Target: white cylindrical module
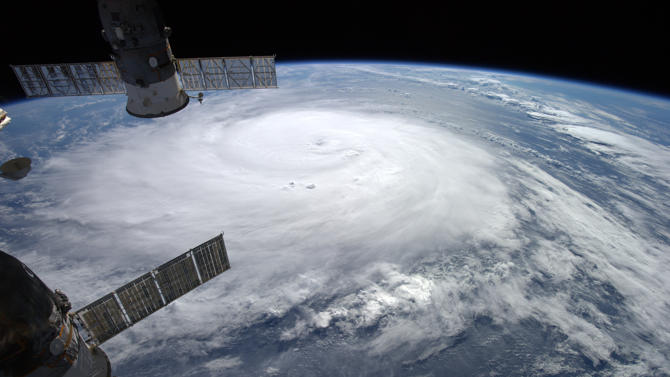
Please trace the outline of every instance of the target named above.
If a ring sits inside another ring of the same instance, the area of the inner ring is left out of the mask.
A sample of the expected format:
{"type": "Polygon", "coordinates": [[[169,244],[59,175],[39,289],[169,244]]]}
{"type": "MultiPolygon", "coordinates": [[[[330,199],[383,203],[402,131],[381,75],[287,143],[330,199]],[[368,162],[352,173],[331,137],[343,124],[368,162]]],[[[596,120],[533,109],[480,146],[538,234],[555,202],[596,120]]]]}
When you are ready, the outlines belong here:
{"type": "Polygon", "coordinates": [[[166,116],[182,109],[189,103],[189,98],[183,89],[177,72],[168,39],[171,29],[165,25],[155,0],[98,0],[98,7],[103,30],[103,36],[112,47],[112,55],[127,90],[128,100],[126,108],[129,114],[139,117],[148,118],[166,116]]]}
{"type": "Polygon", "coordinates": [[[157,82],[150,84],[145,88],[126,83],[128,100],[126,109],[129,114],[139,117],[159,117],[168,115],[183,109],[189,102],[189,97],[181,87],[181,83],[176,73],[166,80],[157,82]]]}
{"type": "Polygon", "coordinates": [[[0,130],[2,130],[11,120],[11,119],[4,110],[0,109],[0,130]]]}

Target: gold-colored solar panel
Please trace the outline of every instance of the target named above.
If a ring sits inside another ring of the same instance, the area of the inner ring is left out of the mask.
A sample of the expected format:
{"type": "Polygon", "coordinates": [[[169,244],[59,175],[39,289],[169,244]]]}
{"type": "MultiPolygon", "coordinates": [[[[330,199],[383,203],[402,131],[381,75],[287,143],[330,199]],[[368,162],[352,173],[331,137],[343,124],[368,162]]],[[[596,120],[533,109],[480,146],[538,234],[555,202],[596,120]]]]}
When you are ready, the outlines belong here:
{"type": "Polygon", "coordinates": [[[277,83],[275,61],[275,56],[251,56],[247,57],[224,57],[177,59],[182,85],[185,90],[213,90],[236,89],[267,88],[277,88],[277,83]]]}
{"type": "Polygon", "coordinates": [[[67,65],[63,64],[63,65],[50,64],[48,65],[39,65],[42,74],[49,87],[52,96],[73,96],[80,95],[80,92],[75,83],[71,73],[67,65]]]}
{"type": "Polygon", "coordinates": [[[220,274],[230,268],[230,263],[229,263],[222,235],[219,236],[200,245],[192,250],[199,270],[201,278],[203,283],[220,274]]]}
{"type": "Polygon", "coordinates": [[[115,298],[113,292],[80,309],[77,313],[84,323],[92,338],[96,340],[96,343],[100,344],[129,327],[125,319],[121,308],[115,298]]]}
{"type": "Polygon", "coordinates": [[[272,88],[277,87],[277,81],[275,64],[274,57],[262,56],[251,57],[254,75],[254,83],[256,88],[272,88]]]}
{"type": "Polygon", "coordinates": [[[126,93],[126,88],[124,82],[122,81],[116,65],[112,60],[107,62],[102,62],[94,63],[100,84],[101,84],[104,94],[122,94],[126,93]]]}
{"type": "Polygon", "coordinates": [[[204,90],[203,78],[201,69],[199,59],[178,59],[177,61],[183,89],[186,90],[204,90]]]}
{"type": "Polygon", "coordinates": [[[39,66],[35,65],[22,65],[16,66],[12,65],[11,67],[23,89],[27,97],[33,97],[50,96],[51,94],[48,87],[41,74],[39,66]]]}
{"type": "Polygon", "coordinates": [[[248,57],[235,57],[233,58],[224,58],[225,65],[227,73],[228,84],[230,89],[243,89],[254,88],[251,59],[248,57]]]}
{"type": "Polygon", "coordinates": [[[168,303],[190,291],[201,284],[192,258],[190,252],[187,252],[162,265],[156,269],[155,276],[167,304],[168,303]]]}
{"type": "MultiPolygon", "coordinates": [[[[119,94],[126,94],[126,88],[114,61],[99,62],[29,65],[15,65],[11,66],[27,97],[69,96],[119,94]]],[[[275,56],[250,56],[248,57],[224,57],[175,59],[184,91],[268,88],[277,88],[275,56]]]]}
{"type": "Polygon", "coordinates": [[[150,272],[116,290],[117,295],[130,320],[134,323],[146,317],[164,306],[161,296],[151,273],[150,272]]]}
{"type": "Polygon", "coordinates": [[[222,234],[221,234],[163,264],[153,271],[145,274],[77,311],[76,314],[89,334],[89,341],[100,344],[158,310],[186,293],[230,268],[229,262],[222,234]]]}
{"type": "Polygon", "coordinates": [[[62,96],[120,94],[126,93],[125,85],[121,79],[116,64],[112,61],[106,62],[53,64],[37,65],[21,65],[11,66],[27,97],[62,96]]]}
{"type": "Polygon", "coordinates": [[[95,64],[93,63],[79,63],[75,64],[69,64],[68,67],[71,72],[74,81],[80,95],[99,95],[104,94],[103,88],[99,81],[95,64]]]}
{"type": "Polygon", "coordinates": [[[207,90],[216,90],[229,89],[226,77],[224,62],[223,58],[200,58],[199,60],[206,91],[207,90]]]}

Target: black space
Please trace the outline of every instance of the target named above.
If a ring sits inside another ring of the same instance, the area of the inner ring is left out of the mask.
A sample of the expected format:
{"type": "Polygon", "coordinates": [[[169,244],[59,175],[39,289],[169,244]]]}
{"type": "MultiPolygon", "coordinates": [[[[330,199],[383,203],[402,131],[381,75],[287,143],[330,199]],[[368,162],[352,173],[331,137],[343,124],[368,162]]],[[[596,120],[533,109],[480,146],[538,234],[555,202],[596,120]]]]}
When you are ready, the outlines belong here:
{"type": "MultiPolygon", "coordinates": [[[[170,40],[176,57],[188,57],[276,54],[278,63],[308,60],[364,60],[430,62],[526,72],[592,82],[670,97],[670,76],[666,70],[670,65],[670,23],[663,8],[628,2],[625,7],[565,5],[561,3],[536,2],[536,6],[476,3],[465,6],[442,5],[438,7],[415,1],[404,2],[402,6],[393,6],[391,2],[315,2],[310,6],[279,2],[173,2],[161,1],[161,5],[167,25],[174,29],[170,40]]],[[[109,60],[108,47],[102,39],[95,1],[75,2],[24,1],[3,4],[0,28],[2,55],[0,67],[0,101],[22,98],[22,92],[8,65],[17,64],[73,62],[109,60]]]]}

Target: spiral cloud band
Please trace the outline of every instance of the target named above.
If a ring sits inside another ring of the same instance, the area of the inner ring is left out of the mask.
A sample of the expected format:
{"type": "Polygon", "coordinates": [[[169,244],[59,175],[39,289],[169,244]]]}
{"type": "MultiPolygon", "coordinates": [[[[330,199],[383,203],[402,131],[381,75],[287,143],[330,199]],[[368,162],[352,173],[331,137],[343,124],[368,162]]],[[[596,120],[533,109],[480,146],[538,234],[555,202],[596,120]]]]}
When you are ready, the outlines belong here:
{"type": "MultiPolygon", "coordinates": [[[[670,255],[667,243],[667,147],[654,143],[640,131],[635,137],[620,131],[636,129],[632,124],[619,125],[627,115],[541,92],[545,87],[527,78],[434,68],[373,65],[281,66],[282,90],[253,93],[223,93],[159,121],[130,121],[121,114],[94,120],[71,145],[44,158],[25,183],[26,192],[6,200],[25,203],[20,209],[1,202],[7,233],[19,235],[1,247],[14,251],[51,286],[66,291],[77,308],[223,230],[233,269],[104,344],[119,375],[158,374],[203,375],[289,375],[360,374],[383,375],[461,371],[475,375],[493,370],[503,374],[567,374],[601,368],[614,375],[670,373],[670,327],[667,323],[670,255]]],[[[88,106],[106,108],[104,102],[81,105],[69,100],[62,123],[87,121],[78,113],[88,106]]]]}

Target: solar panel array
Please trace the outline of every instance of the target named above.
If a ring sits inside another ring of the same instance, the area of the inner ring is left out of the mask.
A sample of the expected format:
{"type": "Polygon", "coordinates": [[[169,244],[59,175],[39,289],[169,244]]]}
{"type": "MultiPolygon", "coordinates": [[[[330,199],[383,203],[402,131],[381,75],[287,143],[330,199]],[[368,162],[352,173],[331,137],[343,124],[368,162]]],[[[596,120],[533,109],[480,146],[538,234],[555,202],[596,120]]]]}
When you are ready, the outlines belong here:
{"type": "Polygon", "coordinates": [[[182,85],[185,90],[214,90],[237,89],[266,88],[277,88],[277,83],[275,61],[275,56],[250,56],[248,57],[225,57],[203,58],[177,59],[182,85]]]}
{"type": "Polygon", "coordinates": [[[95,338],[98,344],[100,344],[129,327],[121,308],[113,293],[111,293],[80,309],[76,314],[83,320],[90,335],[95,338]]]}
{"type": "Polygon", "coordinates": [[[230,265],[222,236],[219,236],[222,238],[215,238],[204,243],[193,249],[193,254],[199,269],[201,279],[203,283],[231,268],[230,265]]]}
{"type": "Polygon", "coordinates": [[[167,304],[172,301],[193,289],[202,283],[199,280],[197,270],[190,252],[187,252],[162,265],[156,269],[156,280],[160,287],[167,304]]]}
{"type": "Polygon", "coordinates": [[[116,293],[130,321],[134,323],[146,317],[161,308],[165,305],[161,297],[161,295],[151,273],[147,273],[142,276],[116,290],[116,293]]]}
{"type": "Polygon", "coordinates": [[[83,325],[89,333],[89,338],[85,341],[100,344],[158,310],[186,293],[230,268],[222,233],[204,243],[178,256],[155,269],[124,285],[113,292],[99,299],[76,312],[83,325]]]}
{"type": "Polygon", "coordinates": [[[252,57],[252,64],[254,71],[254,82],[256,87],[277,87],[277,80],[275,62],[274,56],[261,56],[257,57],[252,57]]]}
{"type": "MultiPolygon", "coordinates": [[[[27,97],[72,96],[89,95],[126,94],[126,87],[120,76],[118,68],[112,60],[106,62],[30,65],[15,65],[11,66],[27,97]]],[[[250,56],[248,57],[228,57],[176,59],[184,90],[216,90],[266,88],[277,88],[275,56],[250,56]]]]}
{"type": "Polygon", "coordinates": [[[29,65],[15,65],[11,66],[27,97],[66,96],[91,95],[120,94],[126,93],[126,88],[120,77],[116,64],[111,61],[106,62],[63,64],[29,65]]]}

